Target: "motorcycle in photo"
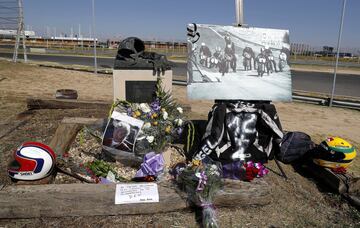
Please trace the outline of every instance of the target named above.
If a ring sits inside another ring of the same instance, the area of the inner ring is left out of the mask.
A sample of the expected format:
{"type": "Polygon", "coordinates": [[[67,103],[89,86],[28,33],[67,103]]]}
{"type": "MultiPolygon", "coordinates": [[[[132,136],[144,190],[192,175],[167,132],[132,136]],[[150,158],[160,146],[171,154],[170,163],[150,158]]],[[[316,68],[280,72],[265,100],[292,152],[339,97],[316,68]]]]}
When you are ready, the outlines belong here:
{"type": "Polygon", "coordinates": [[[260,55],[259,57],[258,55],[257,62],[257,68],[258,76],[262,77],[267,70],[268,73],[268,70],[266,66],[267,61],[265,57],[265,56],[260,55]]]}
{"type": "Polygon", "coordinates": [[[254,62],[254,70],[255,68],[255,54],[252,49],[253,48],[247,47],[245,47],[242,54],[243,58],[243,62],[244,70],[247,71],[252,70],[252,62],[254,62]]]}
{"type": "Polygon", "coordinates": [[[279,71],[282,72],[283,72],[283,70],[285,67],[287,63],[287,55],[283,52],[281,52],[279,56],[279,65],[278,63],[279,71]]]}
{"type": "Polygon", "coordinates": [[[199,51],[199,55],[200,63],[203,67],[210,68],[211,60],[211,55],[212,55],[210,50],[208,46],[205,45],[205,43],[202,43],[199,51]]]}

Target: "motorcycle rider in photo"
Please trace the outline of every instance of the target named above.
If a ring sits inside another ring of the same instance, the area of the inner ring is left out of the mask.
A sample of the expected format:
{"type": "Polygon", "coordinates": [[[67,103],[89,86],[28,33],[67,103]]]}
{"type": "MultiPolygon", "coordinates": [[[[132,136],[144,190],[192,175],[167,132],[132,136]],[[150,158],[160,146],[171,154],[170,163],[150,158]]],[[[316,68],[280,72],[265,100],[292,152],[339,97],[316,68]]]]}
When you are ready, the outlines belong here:
{"type": "Polygon", "coordinates": [[[284,52],[280,52],[279,57],[279,71],[282,72],[286,65],[287,61],[287,56],[284,52]]]}
{"type": "Polygon", "coordinates": [[[267,61],[264,50],[262,47],[259,54],[256,58],[257,68],[258,76],[263,76],[263,75],[267,69],[266,70],[266,65],[267,61]]]}
{"type": "Polygon", "coordinates": [[[200,63],[201,65],[205,67],[210,68],[210,63],[211,55],[212,55],[210,50],[208,46],[207,47],[205,43],[201,43],[201,46],[199,51],[200,63]]]}
{"type": "Polygon", "coordinates": [[[211,58],[210,63],[210,68],[216,67],[219,68],[219,65],[222,57],[221,48],[218,46],[217,46],[213,55],[211,58]]]}
{"type": "Polygon", "coordinates": [[[265,45],[264,51],[263,51],[267,61],[266,64],[267,70],[268,76],[270,71],[272,74],[274,71],[277,72],[276,65],[276,61],[275,63],[274,57],[270,48],[266,46],[265,45]]]}
{"type": "Polygon", "coordinates": [[[252,49],[253,48],[247,47],[245,47],[243,51],[243,63],[244,69],[245,71],[252,70],[252,62],[254,62],[254,70],[255,68],[255,54],[252,49]]]}
{"type": "Polygon", "coordinates": [[[227,74],[230,66],[233,70],[233,72],[236,72],[236,61],[237,61],[235,53],[235,46],[233,42],[232,42],[230,37],[229,34],[226,34],[225,37],[225,49],[224,51],[226,63],[226,72],[227,74]]]}
{"type": "Polygon", "coordinates": [[[196,24],[192,23],[194,24],[188,24],[187,30],[188,32],[187,36],[188,54],[188,58],[189,60],[187,65],[188,69],[188,82],[186,83],[190,84],[194,82],[192,68],[193,70],[193,66],[196,66],[196,57],[195,53],[197,50],[197,46],[196,42],[199,40],[200,36],[201,35],[197,32],[197,28],[196,24]]]}

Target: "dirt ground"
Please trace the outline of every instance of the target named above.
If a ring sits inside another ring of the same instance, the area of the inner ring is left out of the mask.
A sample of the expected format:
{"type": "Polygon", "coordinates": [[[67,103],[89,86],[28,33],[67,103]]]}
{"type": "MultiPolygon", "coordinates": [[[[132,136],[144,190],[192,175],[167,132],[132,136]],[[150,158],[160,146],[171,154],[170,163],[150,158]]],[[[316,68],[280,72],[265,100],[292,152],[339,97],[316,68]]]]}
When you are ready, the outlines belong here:
{"type": "MultiPolygon", "coordinates": [[[[360,215],[358,211],[347,203],[344,199],[329,191],[309,177],[295,172],[291,166],[283,165],[285,171],[289,177],[288,182],[278,175],[278,170],[273,161],[267,165],[272,171],[266,178],[271,188],[272,203],[261,207],[231,208],[217,208],[220,227],[360,227],[360,215]]],[[[78,90],[79,100],[91,100],[112,101],[112,78],[107,75],[96,76],[90,73],[39,67],[0,61],[0,125],[9,121],[18,113],[26,110],[25,98],[32,97],[53,98],[56,90],[66,88],[78,90]]],[[[302,131],[310,134],[315,142],[320,142],[327,136],[335,135],[345,138],[360,149],[360,111],[337,108],[331,108],[294,102],[292,103],[275,103],[284,130],[293,131],[302,131]]],[[[11,220],[0,220],[0,227],[136,227],[197,227],[194,214],[191,210],[162,214],[138,216],[103,216],[27,219],[11,220]]],[[[33,140],[49,143],[62,117],[104,117],[108,114],[108,110],[39,110],[34,112],[31,119],[26,123],[0,140],[0,183],[11,184],[6,174],[7,163],[11,160],[12,151],[24,141],[33,140]]],[[[206,119],[208,112],[213,103],[209,101],[187,101],[186,96],[186,87],[174,86],[173,93],[180,103],[191,105],[192,111],[189,116],[194,119],[206,119]]],[[[354,174],[360,176],[360,159],[356,159],[349,171],[354,174]]]]}

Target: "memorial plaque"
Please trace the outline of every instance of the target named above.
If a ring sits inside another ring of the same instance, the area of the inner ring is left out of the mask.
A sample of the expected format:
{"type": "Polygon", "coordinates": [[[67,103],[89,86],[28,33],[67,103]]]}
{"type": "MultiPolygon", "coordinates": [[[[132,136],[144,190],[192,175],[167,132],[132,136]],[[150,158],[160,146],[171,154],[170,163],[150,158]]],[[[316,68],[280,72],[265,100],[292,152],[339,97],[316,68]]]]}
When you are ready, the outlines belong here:
{"type": "Polygon", "coordinates": [[[154,94],[155,96],[154,92],[156,89],[156,81],[127,81],[125,82],[126,92],[126,100],[133,103],[151,103],[153,100],[154,94]]]}
{"type": "Polygon", "coordinates": [[[129,70],[113,69],[113,87],[114,101],[119,100],[127,100],[131,102],[145,103],[149,101],[149,99],[155,91],[155,85],[153,91],[148,90],[151,86],[156,84],[158,78],[162,79],[162,85],[164,90],[170,92],[172,91],[172,70],[165,71],[164,75],[154,76],[152,70],[129,70]],[[134,86],[136,90],[132,91],[134,86]],[[144,87],[144,90],[140,89],[144,87]],[[127,87],[130,85],[130,88],[127,87]]]}

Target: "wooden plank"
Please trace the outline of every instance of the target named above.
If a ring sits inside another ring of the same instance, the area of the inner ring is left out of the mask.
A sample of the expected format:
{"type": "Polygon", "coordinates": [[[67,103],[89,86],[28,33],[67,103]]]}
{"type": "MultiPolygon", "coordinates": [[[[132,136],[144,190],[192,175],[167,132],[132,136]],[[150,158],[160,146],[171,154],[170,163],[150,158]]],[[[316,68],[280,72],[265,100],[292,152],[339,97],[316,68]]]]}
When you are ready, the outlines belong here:
{"type": "Polygon", "coordinates": [[[69,117],[65,117],[61,122],[63,124],[73,124],[90,125],[100,125],[105,124],[103,123],[107,121],[107,119],[97,118],[91,118],[73,117],[74,118],[69,117]]]}
{"type": "Polygon", "coordinates": [[[72,142],[73,142],[76,137],[77,134],[82,127],[82,125],[78,124],[65,124],[61,123],[57,129],[49,145],[49,147],[53,149],[57,156],[59,156],[68,151],[72,142]]]}
{"type": "Polygon", "coordinates": [[[303,168],[313,175],[316,179],[338,193],[341,194],[348,192],[348,181],[352,179],[353,177],[349,174],[338,174],[333,172],[329,169],[321,167],[312,163],[311,161],[303,166],[303,168]]]}
{"type": "Polygon", "coordinates": [[[101,109],[110,110],[112,104],[109,102],[103,102],[81,101],[76,100],[56,99],[43,99],[29,98],[25,101],[27,101],[27,106],[29,110],[44,109],[101,109]]]}
{"type": "MultiPolygon", "coordinates": [[[[51,217],[85,216],[106,215],[124,215],[147,214],[161,213],[182,210],[188,208],[187,201],[183,194],[179,195],[175,189],[164,184],[157,186],[159,187],[160,203],[114,205],[115,191],[115,184],[108,185],[94,184],[61,184],[59,185],[22,186],[21,188],[14,186],[6,186],[0,193],[0,218],[28,218],[51,217]]],[[[271,196],[269,192],[269,187],[264,180],[256,180],[252,182],[226,181],[225,188],[216,195],[214,202],[217,207],[225,206],[237,207],[253,205],[265,205],[271,203],[271,196]]]]}
{"type": "MultiPolygon", "coordinates": [[[[32,98],[28,98],[27,101],[27,106],[29,110],[44,109],[99,109],[110,110],[112,104],[111,102],[89,101],[70,100],[62,99],[46,99],[32,98]]],[[[191,110],[191,106],[187,104],[180,104],[180,105],[183,109],[184,112],[190,112],[191,110]]]]}
{"type": "Polygon", "coordinates": [[[316,178],[320,182],[324,184],[331,189],[337,193],[338,193],[343,197],[348,200],[348,202],[354,206],[360,211],[360,177],[355,177],[348,173],[342,174],[338,174],[333,172],[327,168],[323,168],[314,164],[310,162],[302,166],[304,169],[316,178]]]}

